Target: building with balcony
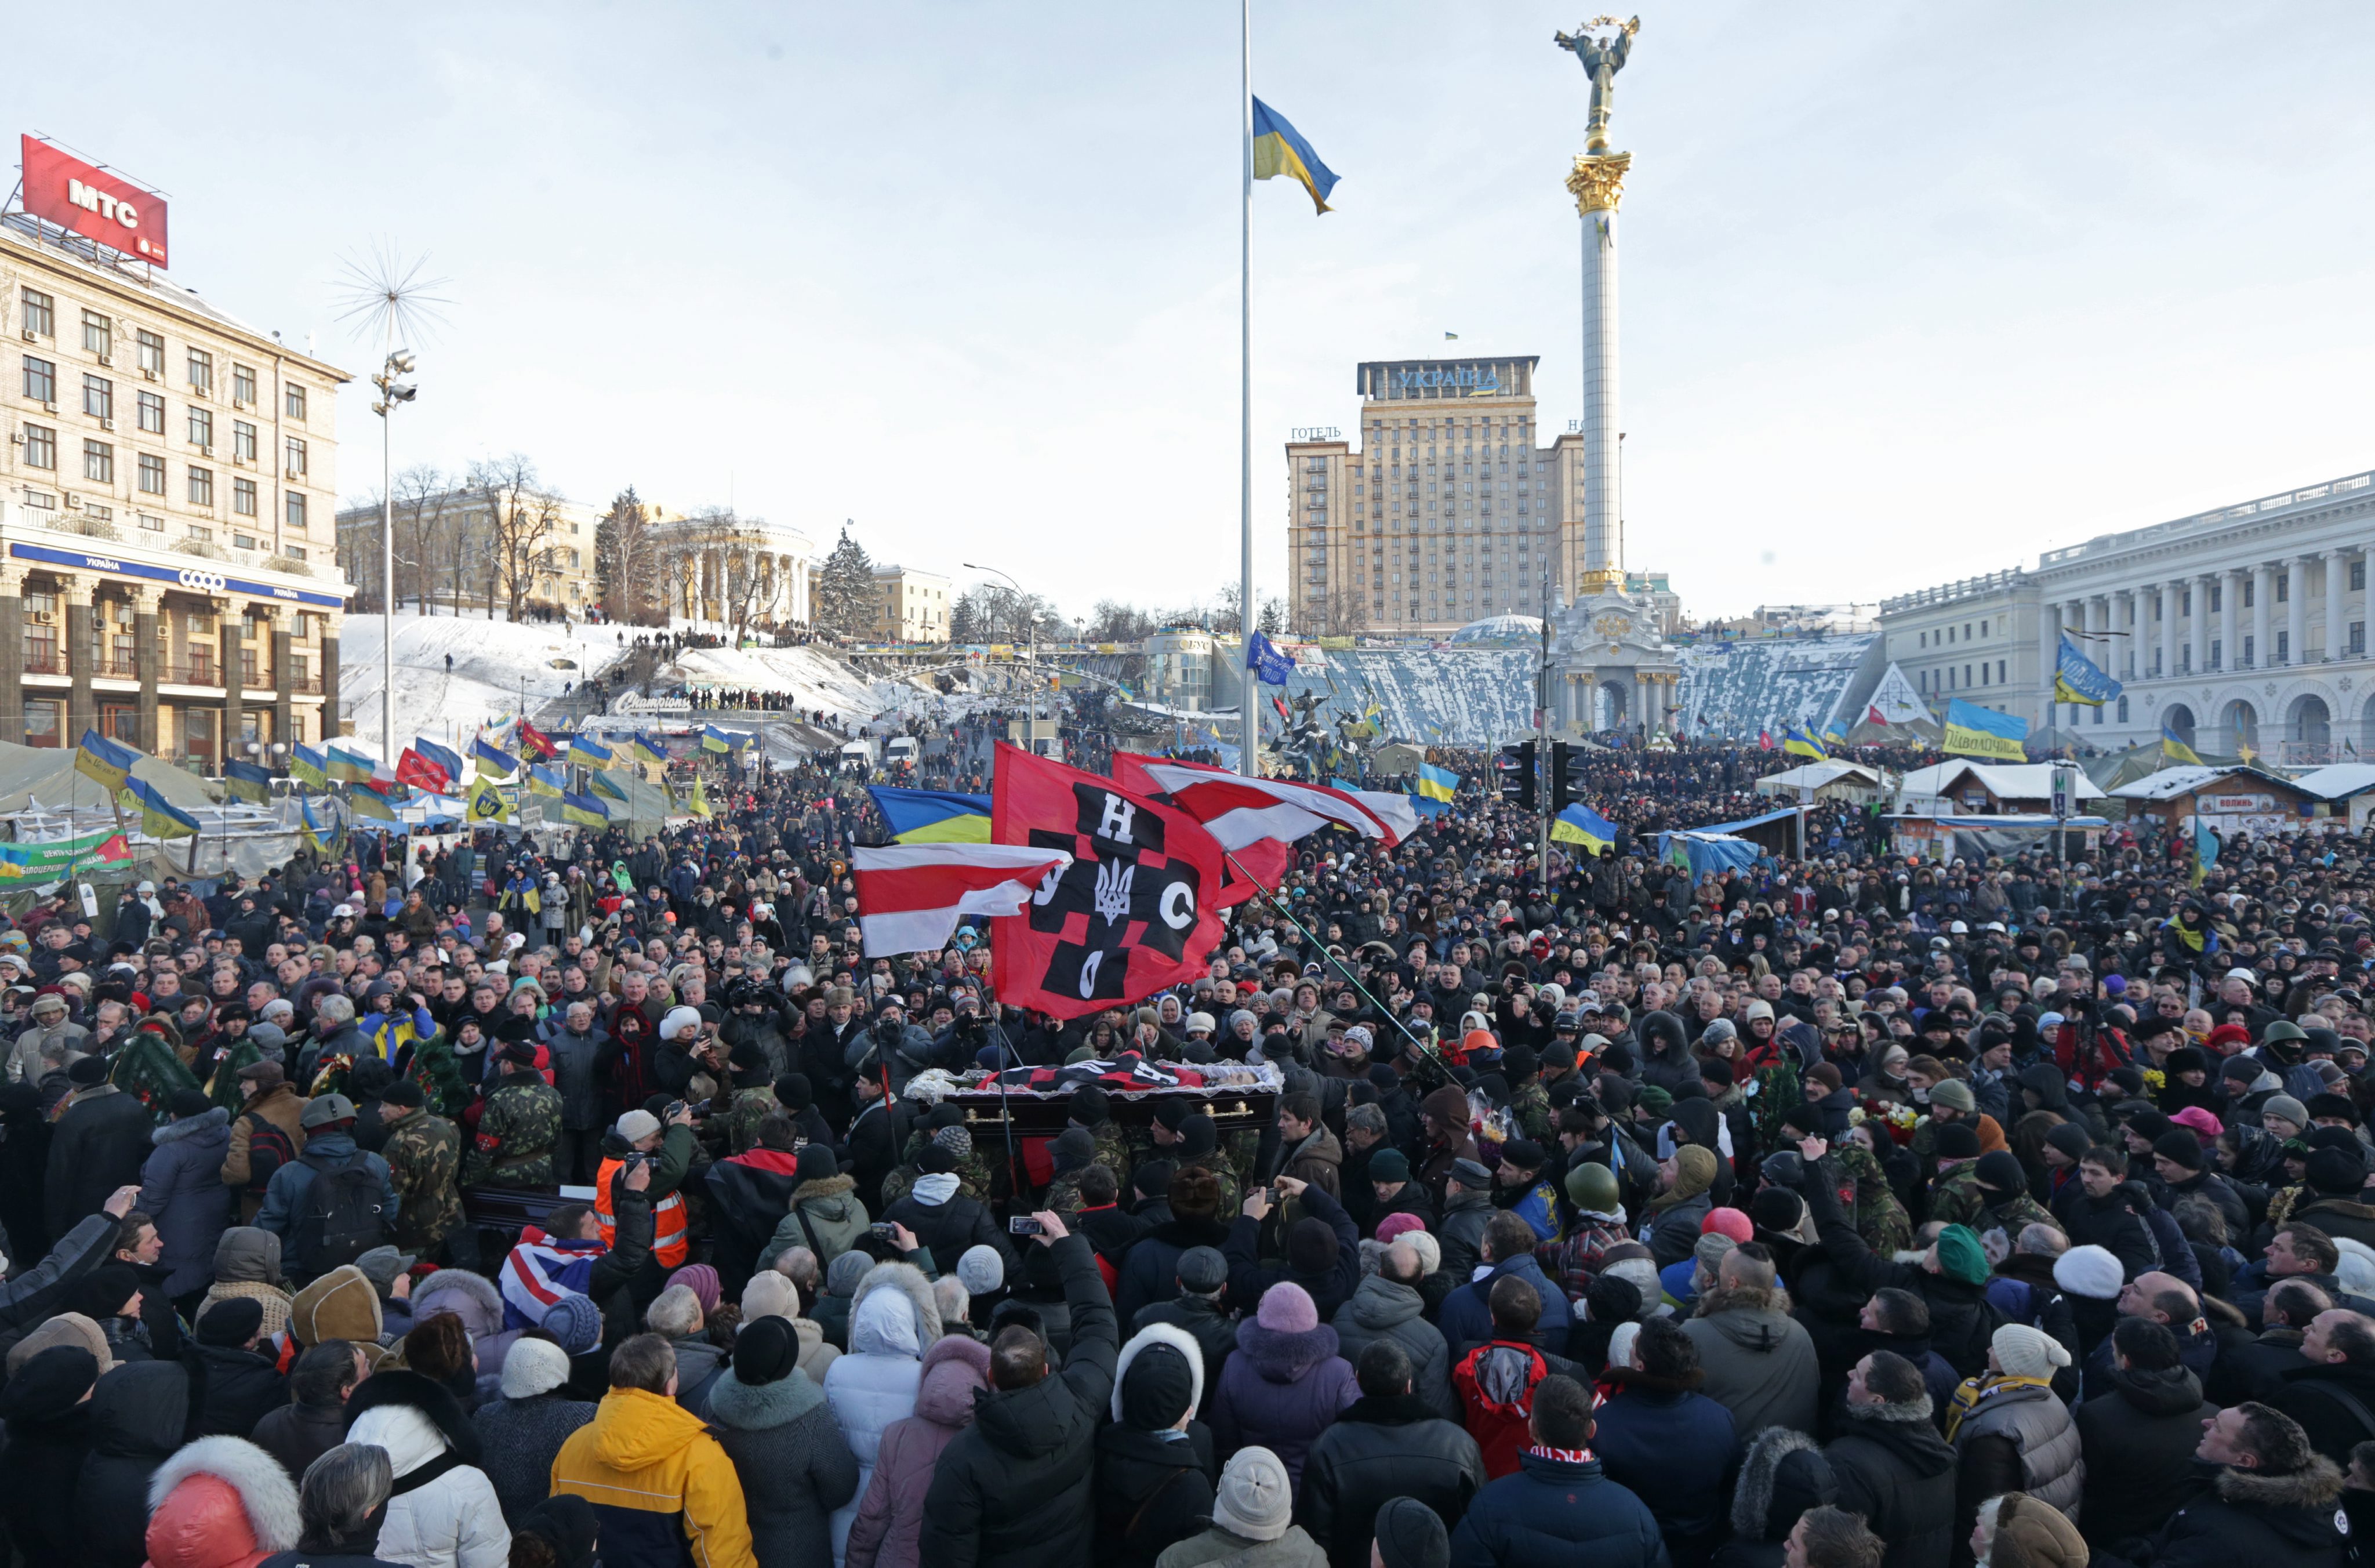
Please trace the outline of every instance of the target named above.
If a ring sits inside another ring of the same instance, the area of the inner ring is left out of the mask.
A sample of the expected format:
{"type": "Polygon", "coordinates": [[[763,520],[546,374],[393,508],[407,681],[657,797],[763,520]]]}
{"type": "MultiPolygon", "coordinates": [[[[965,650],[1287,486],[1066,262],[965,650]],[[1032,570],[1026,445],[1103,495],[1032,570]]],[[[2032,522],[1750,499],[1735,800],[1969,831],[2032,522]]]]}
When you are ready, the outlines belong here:
{"type": "Polygon", "coordinates": [[[1889,659],[1900,666],[1936,711],[1956,696],[2061,729],[2083,743],[2113,749],[2156,737],[2165,728],[2205,753],[2231,754],[2247,746],[2276,760],[2313,764],[2375,741],[2375,662],[2368,656],[2369,562],[2375,547],[2375,472],[2352,475],[2092,539],[2042,555],[2034,569],[2016,568],[1884,600],[1880,617],[1889,659]],[[2093,661],[2125,685],[2120,698],[2098,708],[2052,701],[2056,654],[2066,629],[2093,661]]]}
{"type": "Polygon", "coordinates": [[[272,746],[336,735],[338,630],[351,591],[337,571],[329,525],[336,483],[336,390],[349,375],[230,315],[150,268],[18,213],[0,214],[0,313],[19,360],[0,393],[9,439],[0,460],[0,737],[70,747],[89,726],[159,756],[218,769],[226,753],[270,759],[272,746]]]}

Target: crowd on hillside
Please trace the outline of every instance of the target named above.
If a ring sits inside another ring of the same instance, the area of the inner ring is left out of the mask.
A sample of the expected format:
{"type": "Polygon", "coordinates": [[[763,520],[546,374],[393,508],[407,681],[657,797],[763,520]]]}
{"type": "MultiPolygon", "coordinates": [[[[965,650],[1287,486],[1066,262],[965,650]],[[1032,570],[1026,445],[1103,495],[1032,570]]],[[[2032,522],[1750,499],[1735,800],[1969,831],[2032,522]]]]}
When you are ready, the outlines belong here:
{"type": "MultiPolygon", "coordinates": [[[[1596,1568],[2344,1568],[2375,1523],[2375,1143],[2369,1133],[2375,847],[2345,831],[2228,841],[2207,873],[2150,827],[2113,827],[2086,858],[1908,864],[1850,808],[1817,812],[1807,853],[1699,879],[1650,855],[1654,830],[1753,815],[1766,752],[1594,752],[1586,782],[1624,834],[1614,855],[1541,865],[1532,818],[1480,794],[1484,759],[1441,755],[1471,785],[1399,848],[1331,834],[1303,841],[1275,898],[1246,902],[1194,983],[1069,1022],[1002,1002],[978,931],[933,954],[866,956],[845,857],[881,826],[849,776],[729,764],[710,819],[637,843],[617,831],[479,842],[403,864],[404,842],[368,839],[254,881],[138,883],[100,921],[62,895],[0,927],[1,1529],[29,1568],[972,1568],[975,1564],[1387,1568],[1590,1563],[1596,1568]],[[1040,1095],[1054,1119],[1024,1139],[951,1087],[977,1065],[1040,1095]],[[1272,1102],[1166,1087],[1235,1063],[1283,1085],[1272,1102]]],[[[958,730],[931,779],[975,783],[983,736],[958,730]]],[[[1073,733],[1074,757],[1100,760],[1113,737],[1073,733]]]]}

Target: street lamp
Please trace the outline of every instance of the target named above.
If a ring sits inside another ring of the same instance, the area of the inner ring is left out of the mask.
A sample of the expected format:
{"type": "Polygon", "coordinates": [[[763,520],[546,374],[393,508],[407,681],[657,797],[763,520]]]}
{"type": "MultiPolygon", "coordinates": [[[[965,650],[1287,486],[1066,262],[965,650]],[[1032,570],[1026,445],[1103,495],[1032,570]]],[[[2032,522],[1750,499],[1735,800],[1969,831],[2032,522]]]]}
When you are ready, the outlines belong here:
{"type": "Polygon", "coordinates": [[[415,372],[414,358],[405,349],[391,350],[381,371],[371,379],[381,394],[372,409],[383,420],[383,759],[394,766],[393,641],[394,630],[393,571],[392,413],[396,406],[416,399],[417,387],[397,378],[415,372]]]}
{"type": "Polygon", "coordinates": [[[1028,747],[1034,755],[1038,754],[1035,643],[1039,615],[1030,605],[1018,582],[1006,572],[975,563],[964,562],[964,568],[1003,578],[1024,603],[1027,632],[1027,662],[1031,674],[1031,701],[1026,723],[1028,747]]]}

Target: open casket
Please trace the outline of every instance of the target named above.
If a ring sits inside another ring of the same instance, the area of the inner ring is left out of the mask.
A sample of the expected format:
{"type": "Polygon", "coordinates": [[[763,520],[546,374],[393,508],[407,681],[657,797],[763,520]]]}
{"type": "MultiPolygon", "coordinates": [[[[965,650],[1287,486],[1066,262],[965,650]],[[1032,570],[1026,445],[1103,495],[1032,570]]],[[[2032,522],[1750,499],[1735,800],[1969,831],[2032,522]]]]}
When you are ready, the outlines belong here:
{"type": "Polygon", "coordinates": [[[963,1108],[966,1125],[977,1140],[998,1138],[1010,1129],[1017,1138],[1045,1138],[1058,1136],[1068,1124],[1069,1094],[1083,1083],[1093,1083],[1106,1091],[1111,1117],[1126,1128],[1142,1128],[1151,1123],[1159,1103],[1177,1099],[1211,1116],[1223,1139],[1234,1132],[1259,1131],[1275,1121],[1277,1098],[1283,1089],[1282,1076],[1274,1065],[1224,1061],[1207,1064],[1150,1063],[1127,1071],[1120,1063],[1084,1063],[1060,1069],[1012,1069],[996,1079],[984,1070],[960,1076],[935,1069],[916,1076],[907,1086],[906,1098],[929,1104],[945,1100],[963,1108]]]}

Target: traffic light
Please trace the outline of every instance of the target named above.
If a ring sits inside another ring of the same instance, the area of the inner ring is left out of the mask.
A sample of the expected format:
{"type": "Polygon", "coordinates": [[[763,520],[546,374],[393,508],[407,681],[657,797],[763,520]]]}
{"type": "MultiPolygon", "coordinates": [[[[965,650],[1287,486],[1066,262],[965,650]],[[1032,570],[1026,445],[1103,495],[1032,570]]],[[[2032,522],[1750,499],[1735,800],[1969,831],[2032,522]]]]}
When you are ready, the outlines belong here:
{"type": "Polygon", "coordinates": [[[1536,762],[1536,743],[1530,741],[1501,747],[1495,761],[1500,797],[1506,802],[1512,802],[1530,810],[1537,806],[1536,762]]]}
{"type": "Polygon", "coordinates": [[[1564,741],[1552,741],[1552,813],[1555,815],[1584,798],[1580,785],[1582,757],[1578,749],[1564,741]]]}

